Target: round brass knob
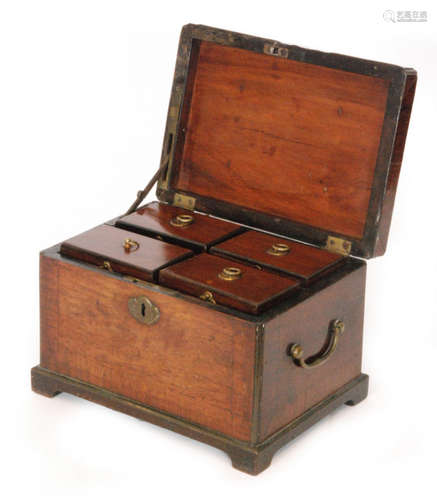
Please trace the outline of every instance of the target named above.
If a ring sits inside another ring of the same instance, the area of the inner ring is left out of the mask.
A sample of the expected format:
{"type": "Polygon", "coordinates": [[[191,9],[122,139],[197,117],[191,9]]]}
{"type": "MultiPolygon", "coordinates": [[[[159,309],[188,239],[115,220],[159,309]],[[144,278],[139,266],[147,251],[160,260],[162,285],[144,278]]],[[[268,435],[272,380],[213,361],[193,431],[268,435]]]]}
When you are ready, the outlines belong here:
{"type": "Polygon", "coordinates": [[[211,292],[207,290],[200,295],[199,298],[207,302],[214,304],[216,304],[216,302],[212,292],[211,292]]]}
{"type": "Polygon", "coordinates": [[[220,272],[218,276],[220,279],[230,281],[235,280],[241,278],[242,274],[242,273],[241,269],[234,267],[226,267],[220,272]]]}
{"type": "Polygon", "coordinates": [[[194,222],[194,218],[192,215],[186,214],[179,214],[171,219],[170,222],[171,225],[177,227],[185,227],[190,225],[194,222]]]}
{"type": "Polygon", "coordinates": [[[274,243],[267,251],[268,254],[276,256],[282,256],[287,254],[290,252],[290,248],[287,244],[281,243],[274,243]]]}

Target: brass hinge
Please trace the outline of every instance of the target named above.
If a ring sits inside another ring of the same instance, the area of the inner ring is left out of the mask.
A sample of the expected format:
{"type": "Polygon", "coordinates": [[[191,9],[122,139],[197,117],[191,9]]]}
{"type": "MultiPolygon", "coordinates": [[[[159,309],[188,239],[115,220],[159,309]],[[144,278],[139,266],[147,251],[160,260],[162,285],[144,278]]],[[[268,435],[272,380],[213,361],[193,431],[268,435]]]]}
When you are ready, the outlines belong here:
{"type": "Polygon", "coordinates": [[[330,251],[347,256],[351,253],[352,244],[350,241],[340,238],[332,236],[328,236],[325,248],[330,251]]]}
{"type": "Polygon", "coordinates": [[[193,197],[178,193],[175,193],[173,201],[173,205],[182,208],[192,210],[194,210],[196,202],[196,199],[193,197]]]}

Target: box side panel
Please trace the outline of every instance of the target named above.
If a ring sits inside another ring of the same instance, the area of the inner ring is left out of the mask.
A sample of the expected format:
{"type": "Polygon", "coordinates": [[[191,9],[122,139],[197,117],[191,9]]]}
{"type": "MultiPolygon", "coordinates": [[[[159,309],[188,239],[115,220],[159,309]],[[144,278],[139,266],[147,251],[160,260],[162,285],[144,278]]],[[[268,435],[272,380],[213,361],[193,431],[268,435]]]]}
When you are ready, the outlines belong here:
{"type": "Polygon", "coordinates": [[[241,440],[249,441],[251,429],[255,348],[255,327],[252,323],[162,292],[155,285],[140,286],[121,280],[102,271],[92,270],[83,265],[42,255],[41,263],[41,366],[58,373],[84,381],[241,440]],[[159,308],[160,317],[156,324],[148,325],[138,322],[128,311],[128,299],[144,295],[159,308]]]}
{"type": "Polygon", "coordinates": [[[47,354],[55,350],[54,345],[58,328],[58,319],[59,321],[58,308],[59,278],[58,270],[59,270],[58,262],[51,258],[45,257],[44,254],[40,254],[40,353],[41,365],[47,354]]]}
{"type": "Polygon", "coordinates": [[[365,264],[337,281],[265,324],[262,384],[260,403],[259,442],[299,416],[360,374],[361,368],[365,281],[365,264]],[[314,355],[322,350],[327,341],[329,325],[335,319],[343,320],[345,327],[344,333],[340,334],[337,347],[325,364],[311,369],[306,369],[295,364],[289,354],[290,344],[299,344],[304,350],[305,358],[314,355]]]}

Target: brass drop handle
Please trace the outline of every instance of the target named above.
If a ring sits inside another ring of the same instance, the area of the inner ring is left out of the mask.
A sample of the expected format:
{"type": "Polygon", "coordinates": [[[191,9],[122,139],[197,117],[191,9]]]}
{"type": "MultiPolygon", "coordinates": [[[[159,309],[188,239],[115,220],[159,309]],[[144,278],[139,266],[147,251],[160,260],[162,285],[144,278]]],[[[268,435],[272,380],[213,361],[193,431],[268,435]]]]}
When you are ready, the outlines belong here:
{"type": "Polygon", "coordinates": [[[186,227],[190,225],[194,222],[194,218],[192,215],[186,214],[180,214],[175,217],[174,217],[170,220],[170,224],[175,227],[186,227]]]}
{"type": "Polygon", "coordinates": [[[266,250],[266,251],[269,255],[278,256],[282,256],[286,255],[291,252],[290,251],[290,247],[286,244],[282,243],[273,243],[271,247],[266,250]]]}
{"type": "Polygon", "coordinates": [[[138,242],[130,238],[126,238],[123,243],[123,246],[126,252],[136,251],[139,247],[140,246],[138,242]]]}
{"type": "Polygon", "coordinates": [[[218,277],[223,280],[227,281],[231,281],[236,280],[241,278],[243,273],[242,273],[241,269],[240,269],[236,267],[225,267],[218,275],[218,277]]]}
{"type": "Polygon", "coordinates": [[[326,362],[336,349],[339,340],[339,336],[343,333],[345,327],[343,321],[336,319],[331,321],[328,330],[328,336],[326,345],[321,352],[304,359],[304,354],[303,349],[300,344],[291,344],[288,351],[289,355],[292,357],[294,362],[299,366],[306,369],[311,369],[320,366],[326,362]]]}

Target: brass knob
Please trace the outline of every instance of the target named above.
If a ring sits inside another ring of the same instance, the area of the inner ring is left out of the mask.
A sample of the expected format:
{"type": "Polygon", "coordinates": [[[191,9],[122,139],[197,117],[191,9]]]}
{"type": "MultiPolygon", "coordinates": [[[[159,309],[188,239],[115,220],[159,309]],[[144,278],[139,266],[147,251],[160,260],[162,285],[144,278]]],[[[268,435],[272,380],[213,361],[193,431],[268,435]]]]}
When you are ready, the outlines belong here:
{"type": "Polygon", "coordinates": [[[241,278],[242,274],[242,272],[239,268],[233,267],[226,267],[219,273],[218,277],[223,280],[230,281],[235,280],[241,278]]]}
{"type": "Polygon", "coordinates": [[[186,227],[190,225],[194,222],[194,218],[192,215],[186,214],[179,214],[171,219],[170,222],[171,225],[177,227],[186,227]]]}
{"type": "Polygon", "coordinates": [[[104,269],[110,272],[114,272],[112,268],[111,263],[108,261],[104,261],[102,265],[98,266],[102,269],[104,269]]]}
{"type": "Polygon", "coordinates": [[[287,244],[281,243],[274,243],[267,251],[268,254],[276,256],[282,256],[287,254],[290,252],[290,248],[287,244]]]}
{"type": "Polygon", "coordinates": [[[126,238],[123,243],[123,246],[126,252],[135,251],[139,248],[140,245],[139,244],[137,241],[133,240],[130,238],[126,238]]]}
{"type": "Polygon", "coordinates": [[[207,302],[214,304],[216,304],[216,302],[212,292],[211,292],[207,290],[200,295],[199,298],[207,302]]]}

